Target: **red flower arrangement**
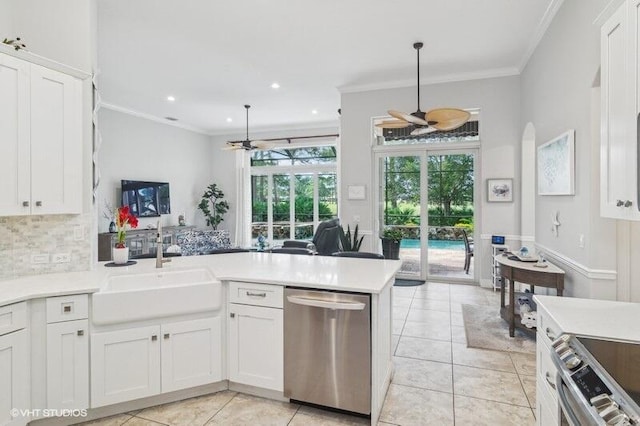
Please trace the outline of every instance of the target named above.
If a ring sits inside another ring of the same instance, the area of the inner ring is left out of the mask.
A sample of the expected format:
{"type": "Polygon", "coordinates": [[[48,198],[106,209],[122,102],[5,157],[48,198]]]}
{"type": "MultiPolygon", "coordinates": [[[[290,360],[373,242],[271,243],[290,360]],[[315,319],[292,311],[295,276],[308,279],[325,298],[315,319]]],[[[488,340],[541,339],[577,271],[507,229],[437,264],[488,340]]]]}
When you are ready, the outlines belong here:
{"type": "Polygon", "coordinates": [[[115,245],[116,248],[125,248],[126,246],[125,242],[127,226],[128,225],[132,228],[136,228],[138,225],[138,219],[132,214],[131,214],[128,206],[123,206],[117,209],[116,208],[115,220],[117,232],[117,242],[115,245]]]}

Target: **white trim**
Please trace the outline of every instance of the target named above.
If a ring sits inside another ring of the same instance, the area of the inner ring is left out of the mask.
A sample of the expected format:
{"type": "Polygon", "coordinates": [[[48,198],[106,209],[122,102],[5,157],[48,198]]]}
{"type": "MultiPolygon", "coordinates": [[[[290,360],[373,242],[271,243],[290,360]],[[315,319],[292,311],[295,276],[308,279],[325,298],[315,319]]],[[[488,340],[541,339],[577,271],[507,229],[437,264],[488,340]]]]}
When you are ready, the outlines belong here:
{"type": "Polygon", "coordinates": [[[561,6],[564,0],[551,0],[551,1],[538,25],[527,49],[526,49],[518,68],[520,73],[523,71],[534,52],[546,33],[547,30],[561,6]]]}
{"type": "MultiPolygon", "coordinates": [[[[516,240],[521,241],[534,242],[535,238],[531,236],[511,235],[504,235],[506,241],[507,240],[516,240]]],[[[483,240],[491,240],[492,236],[491,234],[481,234],[480,238],[483,240]]]]}
{"type": "Polygon", "coordinates": [[[587,266],[583,265],[564,255],[541,244],[536,244],[536,250],[543,252],[554,260],[558,261],[564,265],[565,265],[589,279],[610,280],[616,281],[617,277],[617,271],[613,270],[595,269],[588,268],[587,266]]]}
{"type": "Polygon", "coordinates": [[[0,52],[41,66],[64,73],[83,80],[90,78],[92,76],[91,72],[86,71],[75,68],[55,61],[28,51],[23,49],[17,50],[10,46],[2,43],[0,43],[0,52]]]}
{"type": "Polygon", "coordinates": [[[203,129],[178,122],[171,121],[164,118],[134,110],[113,104],[104,102],[100,102],[100,107],[108,109],[114,111],[130,115],[136,117],[145,119],[166,125],[175,127],[205,135],[210,136],[210,134],[203,129]]]}
{"type": "MultiPolygon", "coordinates": [[[[296,130],[303,131],[311,129],[334,129],[339,128],[339,119],[335,119],[337,120],[318,122],[298,123],[276,126],[264,126],[260,127],[251,125],[250,130],[250,135],[251,139],[256,139],[267,136],[259,136],[260,133],[287,131],[294,131],[296,130]]],[[[206,132],[206,134],[210,136],[223,136],[231,138],[245,138],[245,133],[244,128],[228,128],[223,130],[206,132]]],[[[336,133],[336,130],[327,130],[331,133],[336,133]]]]}
{"type": "MultiPolygon", "coordinates": [[[[424,79],[421,79],[421,86],[437,84],[464,81],[477,80],[504,77],[519,75],[520,71],[517,67],[506,67],[481,71],[467,72],[446,75],[424,79]]],[[[357,85],[347,85],[338,87],[339,93],[353,93],[377,90],[393,89],[409,87],[414,87],[416,84],[416,79],[411,80],[401,80],[373,83],[357,85]]]]}
{"type": "Polygon", "coordinates": [[[618,8],[623,4],[624,0],[611,0],[598,16],[596,18],[593,23],[595,26],[601,27],[618,8]]]}

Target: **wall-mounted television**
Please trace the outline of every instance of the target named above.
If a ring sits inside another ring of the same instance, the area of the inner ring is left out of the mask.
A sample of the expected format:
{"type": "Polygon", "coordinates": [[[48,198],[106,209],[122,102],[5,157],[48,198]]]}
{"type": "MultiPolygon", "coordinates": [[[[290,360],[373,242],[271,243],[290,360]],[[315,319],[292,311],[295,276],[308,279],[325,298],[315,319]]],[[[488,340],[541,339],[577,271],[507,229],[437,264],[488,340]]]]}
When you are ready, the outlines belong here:
{"type": "Polygon", "coordinates": [[[163,182],[149,182],[145,181],[121,180],[122,190],[122,206],[127,205],[134,216],[139,217],[156,217],[161,215],[170,213],[170,198],[169,183],[163,182]]]}

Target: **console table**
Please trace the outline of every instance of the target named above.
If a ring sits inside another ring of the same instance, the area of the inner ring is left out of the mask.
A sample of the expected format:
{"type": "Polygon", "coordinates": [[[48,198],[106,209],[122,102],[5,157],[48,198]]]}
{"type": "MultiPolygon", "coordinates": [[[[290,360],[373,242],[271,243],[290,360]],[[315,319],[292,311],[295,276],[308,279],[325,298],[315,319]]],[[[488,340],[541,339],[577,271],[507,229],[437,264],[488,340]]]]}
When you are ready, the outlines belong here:
{"type": "Polygon", "coordinates": [[[544,262],[548,266],[543,268],[535,266],[536,262],[524,262],[516,260],[510,260],[507,256],[499,255],[494,258],[499,265],[499,274],[503,279],[501,282],[501,315],[509,324],[509,333],[510,337],[514,337],[516,327],[531,331],[520,324],[519,317],[521,316],[515,314],[515,281],[531,285],[531,292],[534,293],[535,286],[550,288],[555,288],[558,296],[562,296],[564,287],[564,271],[550,262],[544,262]],[[509,305],[505,306],[505,279],[509,284],[509,298],[511,299],[509,305]]]}

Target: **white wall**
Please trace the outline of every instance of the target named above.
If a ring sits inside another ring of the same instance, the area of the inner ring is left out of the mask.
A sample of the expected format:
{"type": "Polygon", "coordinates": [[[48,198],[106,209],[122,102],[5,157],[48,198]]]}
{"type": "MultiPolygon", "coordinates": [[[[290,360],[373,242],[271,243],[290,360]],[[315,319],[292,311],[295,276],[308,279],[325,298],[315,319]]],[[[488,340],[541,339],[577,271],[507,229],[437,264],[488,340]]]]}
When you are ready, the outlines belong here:
{"type": "MultiPolygon", "coordinates": [[[[206,226],[205,219],[197,207],[200,197],[211,180],[211,145],[209,136],[107,109],[101,109],[99,115],[99,127],[103,141],[99,154],[99,167],[101,175],[101,182],[98,192],[98,232],[108,232],[109,221],[102,216],[105,201],[109,201],[114,207],[120,205],[120,179],[170,182],[171,214],[162,216],[163,225],[178,225],[178,215],[184,213],[187,225],[206,226]]],[[[157,218],[140,218],[139,227],[156,226],[157,218]]]]}
{"type": "MultiPolygon", "coordinates": [[[[463,108],[479,108],[481,141],[479,178],[480,194],[480,223],[476,225],[477,235],[483,234],[518,235],[520,215],[519,194],[519,163],[521,132],[519,128],[520,119],[519,112],[520,105],[519,76],[429,85],[421,88],[422,101],[421,110],[426,111],[437,107],[452,106],[463,108]],[[514,178],[514,203],[486,203],[486,178],[514,178]]],[[[371,195],[372,187],[372,117],[386,115],[389,109],[411,112],[416,111],[416,87],[342,94],[341,103],[342,110],[340,156],[341,221],[354,224],[354,216],[360,216],[360,228],[372,232],[375,225],[371,195]],[[367,200],[354,202],[346,200],[346,190],[349,185],[367,183],[367,200]]],[[[482,277],[489,278],[489,241],[483,241],[483,256],[476,255],[476,266],[482,271],[482,277]]],[[[377,251],[378,242],[366,237],[363,250],[377,251]]]]}
{"type": "Polygon", "coordinates": [[[536,146],[570,129],[576,129],[576,188],[574,196],[536,196],[536,240],[542,249],[547,249],[562,265],[567,272],[566,282],[569,295],[586,297],[615,298],[615,282],[610,279],[593,279],[601,271],[609,278],[613,277],[616,266],[615,221],[599,218],[599,89],[593,86],[599,86],[600,46],[600,29],[592,23],[609,0],[566,0],[557,14],[521,75],[522,89],[522,104],[521,131],[527,122],[532,122],[536,130],[536,146]],[[559,210],[561,224],[558,238],[551,231],[551,214],[559,210]],[[584,235],[584,248],[579,246],[580,235],[584,235]]]}
{"type": "Polygon", "coordinates": [[[13,14],[12,10],[13,6],[13,0],[0,0],[0,40],[3,40],[5,38],[13,39],[20,36],[19,34],[15,34],[13,27],[13,14]]]}

